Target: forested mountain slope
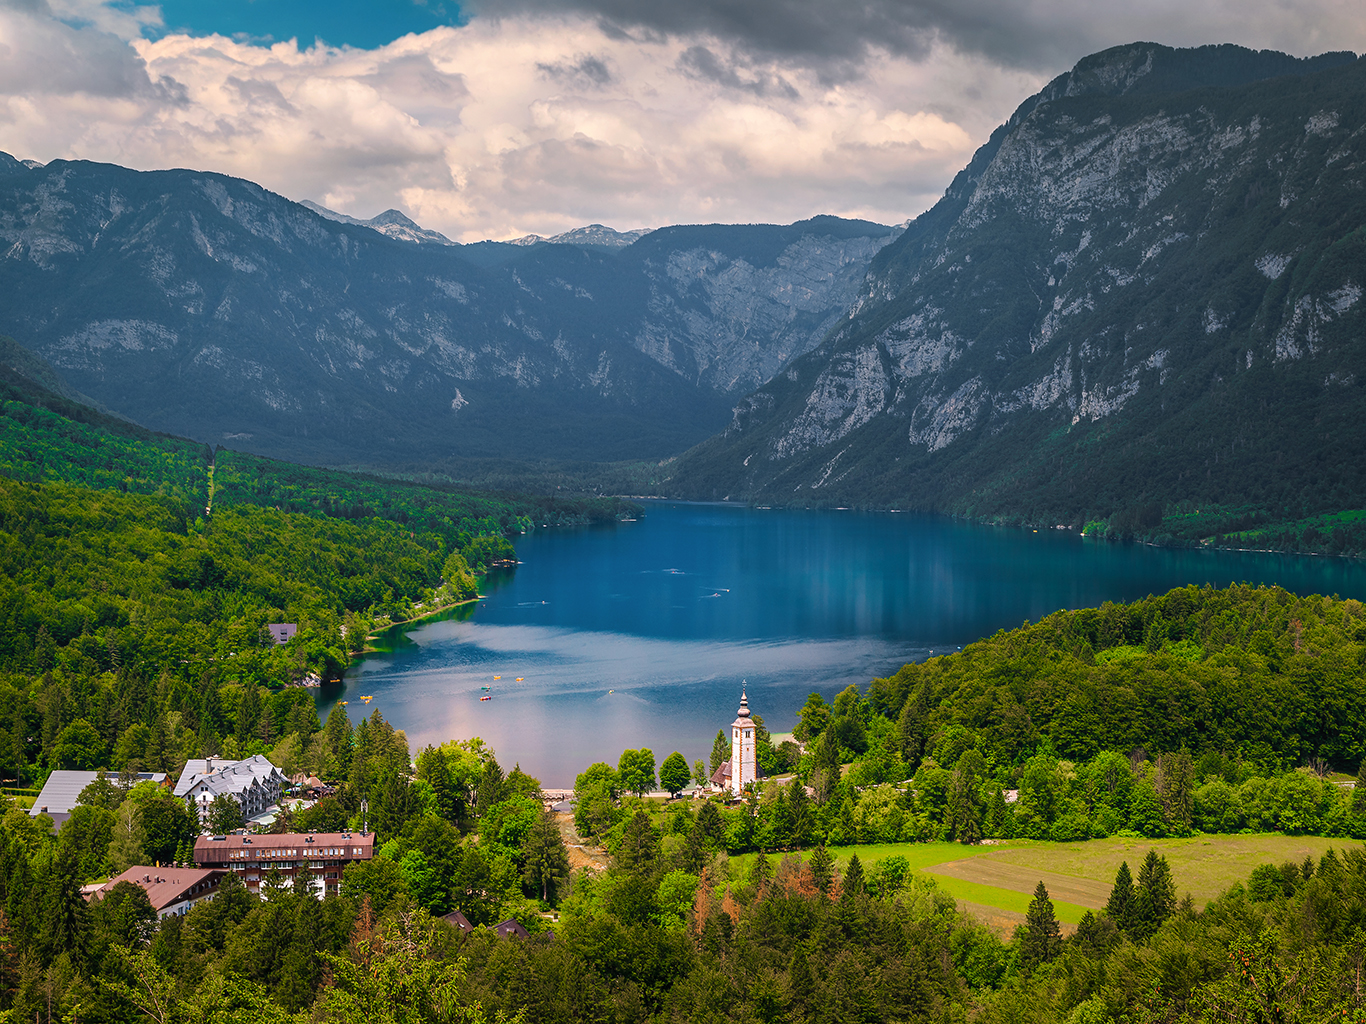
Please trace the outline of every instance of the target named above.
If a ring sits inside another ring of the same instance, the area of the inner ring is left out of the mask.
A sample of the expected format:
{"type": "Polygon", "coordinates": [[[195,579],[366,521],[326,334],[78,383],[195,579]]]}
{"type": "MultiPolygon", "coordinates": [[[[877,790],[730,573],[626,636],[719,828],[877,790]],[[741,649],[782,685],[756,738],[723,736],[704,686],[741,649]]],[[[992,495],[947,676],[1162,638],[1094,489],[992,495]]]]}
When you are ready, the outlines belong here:
{"type": "Polygon", "coordinates": [[[927,508],[986,518],[1079,526],[1095,519],[1129,530],[1157,530],[1163,515],[1241,506],[1247,523],[1366,505],[1366,421],[1360,414],[1366,375],[1366,65],[1347,53],[1304,60],[1229,46],[1182,50],[1136,43],[1088,57],[1020,106],[954,181],[942,200],[875,258],[861,301],[822,344],[739,404],[728,429],[683,457],[670,486],[680,495],[790,502],[927,508]]]}
{"type": "Polygon", "coordinates": [[[290,459],[348,465],[436,464],[466,458],[613,460],[668,457],[721,428],[732,402],[820,339],[856,296],[871,258],[895,231],[879,225],[825,217],[795,225],[673,229],[617,250],[591,244],[422,245],[421,229],[405,221],[391,238],[363,223],[340,223],[240,179],[189,170],[142,172],[77,160],[34,166],[7,157],[0,164],[0,330],[51,362],[73,387],[147,427],[290,459]]]}

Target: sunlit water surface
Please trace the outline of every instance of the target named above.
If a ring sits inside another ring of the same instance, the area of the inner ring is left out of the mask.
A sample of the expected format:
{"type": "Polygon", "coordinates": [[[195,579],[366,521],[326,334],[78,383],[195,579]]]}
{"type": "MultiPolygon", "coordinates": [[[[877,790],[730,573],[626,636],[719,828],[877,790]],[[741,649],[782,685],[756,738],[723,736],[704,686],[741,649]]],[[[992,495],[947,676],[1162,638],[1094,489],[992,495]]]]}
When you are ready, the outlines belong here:
{"type": "Polygon", "coordinates": [[[789,731],[808,692],[834,693],[917,661],[1058,610],[1133,599],[1186,584],[1249,582],[1366,599],[1366,567],[1356,561],[1243,553],[1166,550],[1083,539],[1071,532],[998,529],[912,514],[765,510],[729,506],[650,502],[642,520],[610,527],[534,531],[516,543],[522,566],[487,582],[487,599],[441,618],[392,630],[383,639],[389,651],[364,657],[350,668],[340,690],[324,694],[320,711],[345,698],[353,720],[375,707],[408,737],[414,753],[429,743],[478,735],[492,745],[505,769],[517,763],[548,786],[571,785],[576,774],[595,760],[615,761],[625,747],[651,747],[659,761],[676,749],[692,760],[708,756],[716,731],[732,722],[743,682],[753,707],[773,732],[789,731]]]}

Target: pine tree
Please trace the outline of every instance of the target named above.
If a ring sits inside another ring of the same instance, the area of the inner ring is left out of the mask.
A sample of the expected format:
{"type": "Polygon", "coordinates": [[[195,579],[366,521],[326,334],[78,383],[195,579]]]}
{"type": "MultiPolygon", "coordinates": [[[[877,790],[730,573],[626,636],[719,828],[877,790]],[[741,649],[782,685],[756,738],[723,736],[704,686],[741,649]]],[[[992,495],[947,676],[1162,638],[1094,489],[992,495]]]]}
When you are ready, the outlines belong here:
{"type": "Polygon", "coordinates": [[[806,954],[799,943],[794,951],[789,967],[789,981],[792,998],[799,1008],[804,1008],[811,1002],[815,987],[815,983],[806,954]]]}
{"type": "Polygon", "coordinates": [[[628,871],[647,871],[656,859],[659,851],[659,840],[648,814],[643,811],[639,811],[628,821],[618,846],[617,859],[618,865],[628,871]]]}
{"type": "Polygon", "coordinates": [[[858,856],[853,854],[844,874],[843,883],[842,897],[847,899],[863,893],[866,887],[864,872],[858,856]]]}
{"type": "Polygon", "coordinates": [[[1133,921],[1135,894],[1132,876],[1126,861],[1121,864],[1104,911],[1120,930],[1128,932],[1133,921]]]}
{"type": "Polygon", "coordinates": [[[522,851],[524,859],[523,879],[527,885],[540,891],[540,897],[543,902],[549,902],[557,884],[569,875],[569,859],[562,835],[553,818],[543,813],[522,842],[522,851]]]}
{"type": "Polygon", "coordinates": [[[921,762],[923,717],[925,711],[922,691],[918,689],[903,705],[897,724],[897,734],[901,750],[901,757],[907,764],[911,772],[915,771],[921,762]]]}
{"type": "Polygon", "coordinates": [[[800,778],[794,778],[788,788],[788,802],[790,806],[793,820],[792,835],[793,844],[803,849],[811,843],[814,814],[810,799],[800,778]]]}
{"type": "Polygon", "coordinates": [[[1154,934],[1175,910],[1177,901],[1174,881],[1165,857],[1159,857],[1154,850],[1150,850],[1139,871],[1134,902],[1133,923],[1130,930],[1136,941],[1145,939],[1154,934]]]}
{"type": "Polygon", "coordinates": [[[749,875],[749,881],[758,889],[773,877],[773,870],[771,862],[765,853],[761,850],[756,853],[749,875]]]}
{"type": "Polygon", "coordinates": [[[961,757],[951,776],[945,820],[950,839],[966,844],[976,844],[982,837],[981,819],[979,807],[978,780],[981,771],[985,766],[981,756],[976,750],[969,750],[961,757]]]}
{"type": "Polygon", "coordinates": [[[731,756],[729,743],[723,730],[718,730],[711,753],[710,762],[711,774],[714,775],[724,762],[728,760],[731,756]]]}
{"type": "Polygon", "coordinates": [[[814,850],[809,862],[816,887],[823,893],[828,893],[834,876],[834,862],[825,846],[821,845],[814,850]]]}
{"type": "Polygon", "coordinates": [[[984,828],[984,834],[989,838],[1004,838],[1007,825],[1006,819],[1009,813],[1002,788],[997,784],[988,803],[984,828]]]}
{"type": "Polygon", "coordinates": [[[1021,964],[1026,972],[1031,971],[1040,964],[1054,959],[1061,952],[1062,944],[1059,926],[1055,916],[1053,906],[1044,883],[1040,880],[1027,912],[1021,947],[1021,964]]]}
{"type": "Polygon", "coordinates": [[[1067,941],[1091,959],[1102,959],[1121,941],[1121,933],[1111,918],[1104,913],[1094,914],[1089,911],[1082,918],[1074,935],[1067,941]]]}

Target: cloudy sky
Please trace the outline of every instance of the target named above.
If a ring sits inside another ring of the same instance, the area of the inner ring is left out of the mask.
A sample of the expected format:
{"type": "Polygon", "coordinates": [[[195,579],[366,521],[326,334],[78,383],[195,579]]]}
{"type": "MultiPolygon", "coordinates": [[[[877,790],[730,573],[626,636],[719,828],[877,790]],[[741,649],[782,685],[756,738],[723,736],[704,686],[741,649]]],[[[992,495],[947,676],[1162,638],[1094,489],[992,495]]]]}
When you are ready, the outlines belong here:
{"type": "Polygon", "coordinates": [[[595,221],[622,229],[686,222],[786,222],[824,212],[898,223],[930,206],[971,153],[1025,96],[1087,53],[1140,38],[1179,46],[1224,41],[1306,55],[1333,49],[1366,50],[1366,15],[1359,0],[672,0],[176,0],[144,6],[133,0],[0,0],[0,150],[31,159],[85,158],[145,169],[186,166],[245,176],[287,196],[366,218],[393,206],[460,241],[548,234],[595,221]]]}

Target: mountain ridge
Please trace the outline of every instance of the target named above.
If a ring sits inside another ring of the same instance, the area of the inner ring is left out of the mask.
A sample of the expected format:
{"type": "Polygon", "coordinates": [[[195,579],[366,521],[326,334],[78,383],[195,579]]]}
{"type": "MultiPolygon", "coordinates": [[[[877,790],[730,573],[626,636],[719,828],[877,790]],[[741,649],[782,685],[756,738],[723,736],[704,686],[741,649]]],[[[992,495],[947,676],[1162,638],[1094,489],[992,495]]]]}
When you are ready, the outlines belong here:
{"type": "Polygon", "coordinates": [[[1366,73],[1354,54],[1301,59],[1225,46],[1189,51],[1136,43],[1089,57],[1021,104],[951,183],[943,199],[872,259],[864,293],[822,343],[737,405],[727,430],[683,456],[665,488],[679,496],[927,509],[995,520],[1080,526],[1152,507],[1171,513],[1182,501],[1304,508],[1366,505],[1366,465],[1332,449],[1366,446],[1355,410],[1366,369],[1361,337],[1365,213],[1359,193],[1366,73]],[[1237,84],[1212,85],[1221,73],[1237,84]]]}
{"type": "Polygon", "coordinates": [[[831,219],[801,227],[755,226],[740,231],[765,237],[762,267],[722,250],[749,251],[731,241],[715,245],[704,227],[677,244],[660,241],[608,251],[596,245],[420,244],[376,230],[375,220],[411,232],[412,221],[397,213],[358,224],[330,218],[240,178],[189,170],[142,172],[86,161],[58,161],[34,168],[9,158],[0,183],[0,328],[51,363],[79,391],[152,429],[245,446],[263,455],[338,465],[442,464],[467,459],[610,460],[669,457],[722,427],[732,401],[817,341],[853,300],[869,260],[894,232],[882,226],[831,219]]]}

